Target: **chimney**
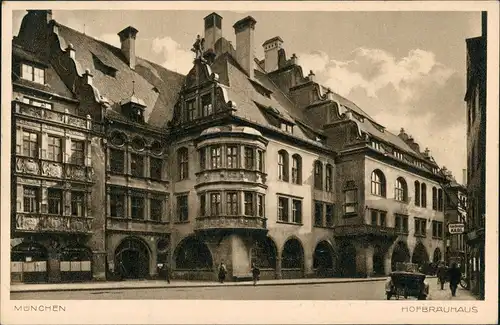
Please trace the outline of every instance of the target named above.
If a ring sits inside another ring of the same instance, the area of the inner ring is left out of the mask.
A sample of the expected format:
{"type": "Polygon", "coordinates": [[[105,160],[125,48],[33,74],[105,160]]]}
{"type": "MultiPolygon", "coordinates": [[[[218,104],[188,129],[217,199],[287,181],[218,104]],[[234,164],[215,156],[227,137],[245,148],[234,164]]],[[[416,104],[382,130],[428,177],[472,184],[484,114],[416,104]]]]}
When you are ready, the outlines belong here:
{"type": "Polygon", "coordinates": [[[270,39],[264,42],[262,46],[263,46],[265,54],[265,71],[268,73],[277,70],[279,67],[279,50],[282,48],[283,40],[278,36],[270,39]]]}
{"type": "Polygon", "coordinates": [[[204,29],[205,49],[208,50],[212,49],[215,53],[215,44],[222,36],[222,17],[214,12],[204,18],[204,22],[205,26],[204,29]]]}
{"type": "Polygon", "coordinates": [[[467,184],[467,171],[466,169],[462,169],[463,177],[462,181],[462,185],[466,186],[467,184]]]}
{"type": "Polygon", "coordinates": [[[43,18],[43,21],[48,24],[52,19],[52,10],[46,9],[48,10],[27,10],[29,14],[31,14],[39,18],[43,18]]]}
{"type": "Polygon", "coordinates": [[[121,45],[121,49],[123,54],[127,60],[130,68],[135,69],[136,60],[135,49],[135,43],[136,37],[138,30],[131,26],[130,26],[117,33],[120,38],[121,45]]]}
{"type": "Polygon", "coordinates": [[[249,16],[240,20],[233,25],[235,31],[236,37],[236,59],[243,69],[247,72],[250,79],[253,79],[254,75],[254,32],[256,21],[253,17],[249,16]]]}

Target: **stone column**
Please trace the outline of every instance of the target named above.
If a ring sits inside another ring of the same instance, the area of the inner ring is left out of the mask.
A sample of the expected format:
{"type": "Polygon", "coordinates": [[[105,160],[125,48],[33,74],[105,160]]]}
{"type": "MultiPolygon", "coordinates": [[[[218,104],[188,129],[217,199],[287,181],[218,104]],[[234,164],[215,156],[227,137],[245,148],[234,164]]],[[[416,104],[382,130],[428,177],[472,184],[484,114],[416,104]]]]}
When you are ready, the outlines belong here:
{"type": "Polygon", "coordinates": [[[282,260],[281,255],[282,254],[278,253],[276,259],[276,269],[275,271],[276,275],[276,279],[282,279],[282,271],[281,264],[282,260]]]}
{"type": "Polygon", "coordinates": [[[106,259],[107,253],[104,251],[93,251],[92,270],[92,276],[94,280],[103,281],[107,280],[106,279],[106,259]]]}

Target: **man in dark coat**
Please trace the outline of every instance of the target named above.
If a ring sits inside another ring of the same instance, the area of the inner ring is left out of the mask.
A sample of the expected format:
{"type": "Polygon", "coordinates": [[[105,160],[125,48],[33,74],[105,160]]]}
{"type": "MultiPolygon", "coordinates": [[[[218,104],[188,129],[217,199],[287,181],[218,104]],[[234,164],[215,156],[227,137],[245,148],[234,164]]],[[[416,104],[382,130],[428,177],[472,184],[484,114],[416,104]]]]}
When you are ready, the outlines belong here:
{"type": "Polygon", "coordinates": [[[441,288],[441,290],[444,290],[444,285],[446,281],[447,271],[445,266],[442,262],[438,267],[437,272],[437,277],[439,281],[441,288]]]}
{"type": "Polygon", "coordinates": [[[254,264],[252,264],[252,271],[253,285],[255,286],[260,275],[260,269],[254,264]]]}
{"type": "Polygon", "coordinates": [[[226,277],[227,269],[224,263],[225,262],[221,262],[220,266],[219,267],[218,274],[218,278],[220,283],[224,283],[225,277],[226,277]]]}
{"type": "Polygon", "coordinates": [[[461,272],[456,263],[453,263],[451,268],[449,270],[449,276],[450,288],[452,295],[452,296],[456,296],[456,291],[461,279],[461,272]]]}

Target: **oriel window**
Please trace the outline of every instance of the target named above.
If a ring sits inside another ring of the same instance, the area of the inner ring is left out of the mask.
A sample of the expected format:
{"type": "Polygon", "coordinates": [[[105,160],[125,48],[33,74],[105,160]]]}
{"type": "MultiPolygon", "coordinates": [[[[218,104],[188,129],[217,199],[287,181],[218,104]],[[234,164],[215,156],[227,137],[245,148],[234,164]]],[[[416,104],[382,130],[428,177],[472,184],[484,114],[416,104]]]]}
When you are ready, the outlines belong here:
{"type": "Polygon", "coordinates": [[[212,216],[218,216],[222,213],[221,208],[221,194],[219,193],[211,193],[210,196],[210,212],[212,216]]]}
{"type": "Polygon", "coordinates": [[[245,169],[249,169],[250,170],[254,169],[254,148],[249,147],[245,147],[244,151],[245,163],[245,169]]]}
{"type": "Polygon", "coordinates": [[[221,168],[222,166],[222,162],[221,147],[219,146],[213,146],[210,148],[211,152],[211,168],[214,169],[221,168]]]}
{"type": "Polygon", "coordinates": [[[264,196],[260,194],[258,194],[257,197],[257,212],[259,217],[264,217],[264,196]]]}
{"type": "Polygon", "coordinates": [[[238,147],[236,146],[227,146],[227,168],[238,168],[238,147]]]}
{"type": "Polygon", "coordinates": [[[228,215],[238,215],[238,193],[236,192],[230,192],[226,194],[226,202],[227,206],[226,213],[228,215]]]}
{"type": "Polygon", "coordinates": [[[245,192],[244,195],[244,207],[245,215],[251,216],[254,214],[253,211],[253,193],[251,192],[245,192]]]}

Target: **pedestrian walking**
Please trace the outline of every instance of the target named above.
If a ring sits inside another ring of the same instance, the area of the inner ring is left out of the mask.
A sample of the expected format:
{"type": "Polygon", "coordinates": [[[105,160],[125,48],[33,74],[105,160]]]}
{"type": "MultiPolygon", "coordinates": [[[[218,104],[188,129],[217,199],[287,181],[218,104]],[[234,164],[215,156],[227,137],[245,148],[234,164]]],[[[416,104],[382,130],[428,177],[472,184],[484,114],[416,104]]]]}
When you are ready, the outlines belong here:
{"type": "Polygon", "coordinates": [[[260,270],[253,262],[252,264],[252,273],[253,283],[254,287],[256,285],[258,280],[259,280],[260,274],[260,270]]]}
{"type": "Polygon", "coordinates": [[[453,263],[451,267],[448,272],[449,273],[448,278],[449,276],[450,287],[450,291],[451,289],[452,296],[456,296],[456,291],[461,279],[461,272],[456,263],[453,263]]]}
{"type": "Polygon", "coordinates": [[[227,270],[225,265],[224,262],[221,262],[219,267],[218,274],[218,278],[220,283],[224,283],[225,278],[226,276],[227,270]]]}
{"type": "Polygon", "coordinates": [[[164,277],[168,284],[170,284],[170,269],[167,264],[168,263],[164,263],[162,266],[162,272],[164,277]]]}
{"type": "Polygon", "coordinates": [[[440,284],[441,290],[444,290],[444,285],[446,281],[447,271],[445,266],[442,262],[438,267],[437,272],[437,276],[439,284],[440,284]]]}

